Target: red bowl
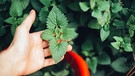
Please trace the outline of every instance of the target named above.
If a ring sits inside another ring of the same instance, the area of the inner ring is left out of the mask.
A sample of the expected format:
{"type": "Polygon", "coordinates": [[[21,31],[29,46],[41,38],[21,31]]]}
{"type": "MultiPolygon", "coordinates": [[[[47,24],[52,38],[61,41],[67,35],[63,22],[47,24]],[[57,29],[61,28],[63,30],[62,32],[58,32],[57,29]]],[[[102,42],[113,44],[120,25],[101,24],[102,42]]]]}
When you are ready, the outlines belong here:
{"type": "Polygon", "coordinates": [[[71,65],[71,66],[75,72],[75,76],[90,76],[90,69],[89,71],[88,66],[81,56],[80,56],[76,53],[72,51],[66,53],[64,58],[67,62],[67,63],[71,65]]]}

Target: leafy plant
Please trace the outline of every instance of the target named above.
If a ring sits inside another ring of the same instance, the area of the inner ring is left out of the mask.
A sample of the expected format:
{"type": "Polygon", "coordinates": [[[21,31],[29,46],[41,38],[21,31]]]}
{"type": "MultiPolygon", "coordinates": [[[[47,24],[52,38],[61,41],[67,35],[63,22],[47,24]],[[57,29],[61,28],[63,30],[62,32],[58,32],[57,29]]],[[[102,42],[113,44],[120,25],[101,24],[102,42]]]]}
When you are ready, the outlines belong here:
{"type": "MultiPolygon", "coordinates": [[[[0,0],[0,50],[4,49],[5,48],[9,45],[12,40],[15,31],[17,26],[20,25],[20,24],[27,15],[31,9],[35,9],[37,14],[36,20],[35,21],[30,31],[30,32],[41,31],[39,30],[44,30],[46,31],[42,34],[42,38],[49,41],[51,47],[49,47],[53,52],[56,48],[57,49],[61,51],[56,51],[54,52],[61,55],[55,56],[61,58],[62,55],[64,55],[65,51],[60,49],[66,49],[68,44],[73,41],[73,50],[78,53],[78,54],[84,58],[88,65],[92,76],[125,76],[126,73],[135,65],[134,60],[135,62],[135,33],[134,35],[135,29],[135,0],[0,0]],[[72,40],[74,37],[73,31],[77,31],[78,35],[74,40],[72,40]],[[54,12],[56,13],[51,13],[54,12]]],[[[57,69],[55,66],[49,67],[44,68],[39,71],[34,73],[35,75],[44,76],[42,75],[54,76],[58,75],[62,73],[67,76],[73,76],[73,72],[69,66],[70,65],[65,64],[66,62],[62,63],[58,63],[57,65],[57,69]],[[61,65],[64,64],[66,65],[61,65]]],[[[134,71],[132,74],[133,75],[134,71]]]]}
{"type": "Polygon", "coordinates": [[[59,61],[66,52],[66,51],[68,44],[70,44],[72,39],[76,37],[77,35],[77,33],[75,33],[75,29],[69,28],[67,28],[68,23],[67,19],[61,11],[54,5],[52,9],[49,14],[49,15],[47,19],[47,30],[46,28],[41,36],[42,39],[49,41],[49,48],[53,58],[56,63],[60,62],[59,61]]]}

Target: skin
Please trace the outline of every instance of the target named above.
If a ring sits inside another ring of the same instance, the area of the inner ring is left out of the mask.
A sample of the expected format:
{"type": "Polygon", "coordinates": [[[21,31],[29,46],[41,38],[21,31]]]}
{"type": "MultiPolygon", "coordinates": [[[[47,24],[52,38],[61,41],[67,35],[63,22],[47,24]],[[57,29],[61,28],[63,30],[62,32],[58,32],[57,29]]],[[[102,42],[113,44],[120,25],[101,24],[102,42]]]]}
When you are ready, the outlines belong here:
{"type": "MultiPolygon", "coordinates": [[[[36,17],[36,14],[34,10],[31,10],[31,12],[29,14],[22,23],[22,24],[17,27],[13,40],[10,45],[7,49],[2,51],[0,54],[0,76],[16,76],[27,75],[37,71],[44,67],[56,64],[52,58],[46,59],[44,58],[51,55],[49,50],[48,48],[49,44],[48,42],[41,39],[40,36],[43,31],[36,32],[32,33],[29,33],[29,31],[32,25],[33,24],[36,17]]],[[[72,46],[70,45],[68,45],[67,50],[68,51],[72,50],[72,46]]],[[[64,57],[62,57],[61,61],[64,57]]]]}

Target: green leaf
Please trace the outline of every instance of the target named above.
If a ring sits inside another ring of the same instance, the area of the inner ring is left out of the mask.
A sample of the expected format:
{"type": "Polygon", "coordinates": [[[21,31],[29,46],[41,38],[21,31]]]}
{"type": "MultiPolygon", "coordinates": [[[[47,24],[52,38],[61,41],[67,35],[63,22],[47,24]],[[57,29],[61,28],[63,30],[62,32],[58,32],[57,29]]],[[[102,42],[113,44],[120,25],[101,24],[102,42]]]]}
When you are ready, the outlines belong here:
{"type": "Polygon", "coordinates": [[[100,30],[100,35],[101,41],[105,41],[109,35],[110,33],[110,31],[104,31],[103,28],[100,30]]]}
{"type": "Polygon", "coordinates": [[[111,62],[111,60],[108,54],[104,52],[103,52],[97,57],[98,59],[98,63],[102,65],[109,65],[111,62]]]}
{"type": "Polygon", "coordinates": [[[130,43],[125,43],[123,47],[126,52],[133,52],[133,49],[130,43]]]}
{"type": "Polygon", "coordinates": [[[129,9],[127,8],[123,8],[122,11],[123,14],[127,16],[130,14],[129,11],[129,9]]]}
{"type": "Polygon", "coordinates": [[[44,30],[45,31],[41,34],[41,38],[45,40],[50,41],[53,37],[54,39],[54,30],[52,29],[48,29],[44,30]]]}
{"type": "Polygon", "coordinates": [[[68,22],[66,16],[55,6],[53,6],[52,10],[51,10],[47,19],[47,28],[56,28],[54,27],[58,26],[62,28],[66,27],[68,24],[68,22]]]}
{"type": "Polygon", "coordinates": [[[19,0],[23,9],[24,9],[29,5],[29,1],[31,0],[19,0]]]}
{"type": "Polygon", "coordinates": [[[14,17],[10,17],[6,19],[5,22],[10,24],[14,24],[16,20],[16,18],[14,17]]]}
{"type": "Polygon", "coordinates": [[[114,36],[113,38],[118,42],[123,42],[123,38],[122,37],[114,36]]]}
{"type": "Polygon", "coordinates": [[[45,76],[52,76],[49,72],[45,72],[44,75],[45,76]]]}
{"type": "Polygon", "coordinates": [[[82,51],[89,51],[94,49],[94,47],[91,40],[88,38],[87,38],[84,43],[83,43],[81,47],[82,49],[82,51]]]}
{"type": "Polygon", "coordinates": [[[29,0],[13,0],[10,8],[10,12],[9,12],[11,16],[21,16],[23,12],[24,9],[28,6],[29,2],[29,0]]]}
{"type": "Polygon", "coordinates": [[[47,7],[49,7],[51,5],[51,1],[53,0],[40,0],[41,3],[47,7]]]}
{"type": "Polygon", "coordinates": [[[41,2],[38,1],[40,0],[32,0],[30,1],[32,6],[35,10],[39,12],[41,10],[42,6],[41,2]]]}
{"type": "Polygon", "coordinates": [[[66,42],[57,43],[57,41],[53,38],[52,40],[51,38],[49,45],[50,45],[49,48],[53,58],[56,64],[57,63],[60,61],[60,60],[64,55],[65,54],[67,49],[68,43],[66,42]]]}
{"type": "Polygon", "coordinates": [[[11,32],[13,36],[14,36],[17,26],[18,25],[12,25],[11,28],[11,32]]]}
{"type": "Polygon", "coordinates": [[[70,3],[68,6],[71,10],[76,11],[80,11],[79,3],[77,2],[72,2],[74,3],[70,3]]]}
{"type": "Polygon", "coordinates": [[[86,12],[87,11],[90,9],[89,4],[88,2],[79,2],[79,5],[82,11],[86,12]]]}
{"type": "Polygon", "coordinates": [[[102,12],[97,9],[93,10],[91,15],[93,16],[91,17],[94,17],[98,19],[99,17],[101,20],[102,16],[102,12]]]}
{"type": "Polygon", "coordinates": [[[113,61],[111,65],[114,70],[118,72],[126,73],[129,69],[129,67],[125,64],[127,60],[126,58],[122,57],[119,58],[114,61],[113,61]]]}
{"type": "Polygon", "coordinates": [[[95,9],[94,8],[96,5],[97,0],[90,0],[90,5],[91,9],[95,9]]]}
{"type": "Polygon", "coordinates": [[[43,7],[39,13],[39,19],[43,24],[46,23],[48,14],[49,14],[48,8],[44,7],[44,9],[43,7]]]}
{"type": "Polygon", "coordinates": [[[101,17],[97,18],[99,24],[103,27],[103,26],[108,24],[110,21],[110,13],[108,12],[104,12],[103,14],[102,12],[102,17],[100,18],[101,17]]]}
{"type": "Polygon", "coordinates": [[[43,76],[43,75],[42,71],[38,71],[36,72],[35,72],[27,76],[43,76]]]}
{"type": "Polygon", "coordinates": [[[64,28],[63,30],[62,28],[62,32],[61,39],[64,40],[71,40],[75,38],[76,36],[77,38],[77,32],[76,34],[75,29],[71,28],[64,28]]]}
{"type": "Polygon", "coordinates": [[[92,57],[90,60],[90,58],[86,58],[86,61],[89,67],[93,73],[96,73],[97,63],[97,58],[96,57],[92,57]]]}
{"type": "Polygon", "coordinates": [[[123,23],[125,22],[117,19],[115,19],[113,23],[113,25],[117,27],[118,28],[124,28],[125,23],[123,23]]]}
{"type": "Polygon", "coordinates": [[[97,4],[98,8],[100,11],[104,11],[108,12],[110,10],[110,6],[109,1],[97,1],[97,4]]]}
{"type": "Polygon", "coordinates": [[[128,26],[133,25],[135,25],[135,15],[131,15],[128,20],[127,23],[128,26]]]}
{"type": "Polygon", "coordinates": [[[122,10],[122,5],[119,3],[112,3],[112,11],[113,13],[117,13],[122,10]]]}
{"type": "Polygon", "coordinates": [[[69,72],[69,71],[65,69],[59,72],[55,72],[51,71],[52,74],[56,76],[62,76],[60,75],[67,76],[68,76],[69,72]]]}
{"type": "Polygon", "coordinates": [[[96,21],[98,20],[93,20],[88,23],[88,27],[94,29],[101,29],[101,25],[96,21]]]}
{"type": "Polygon", "coordinates": [[[119,42],[111,42],[111,44],[115,49],[119,50],[120,48],[121,43],[119,42]]]}

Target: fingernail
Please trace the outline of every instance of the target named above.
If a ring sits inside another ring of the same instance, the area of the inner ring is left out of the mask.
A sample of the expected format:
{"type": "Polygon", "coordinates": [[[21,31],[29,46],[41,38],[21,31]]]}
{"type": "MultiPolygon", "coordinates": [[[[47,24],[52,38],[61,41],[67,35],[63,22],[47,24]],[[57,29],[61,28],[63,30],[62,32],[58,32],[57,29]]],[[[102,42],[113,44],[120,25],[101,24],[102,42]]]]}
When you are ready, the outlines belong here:
{"type": "Polygon", "coordinates": [[[34,10],[32,9],[29,14],[32,14],[34,10]]]}

